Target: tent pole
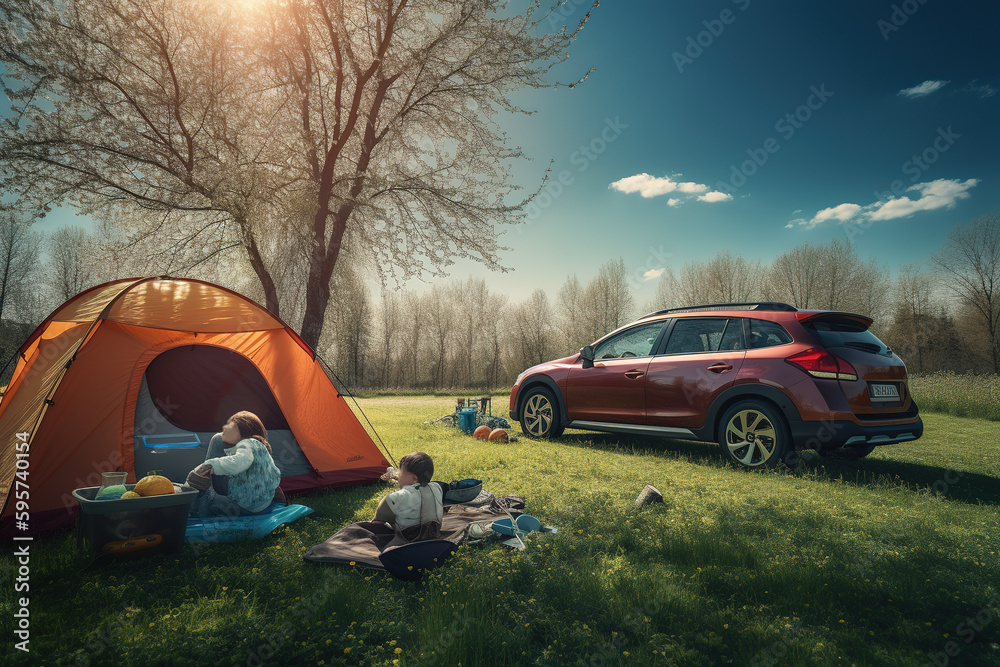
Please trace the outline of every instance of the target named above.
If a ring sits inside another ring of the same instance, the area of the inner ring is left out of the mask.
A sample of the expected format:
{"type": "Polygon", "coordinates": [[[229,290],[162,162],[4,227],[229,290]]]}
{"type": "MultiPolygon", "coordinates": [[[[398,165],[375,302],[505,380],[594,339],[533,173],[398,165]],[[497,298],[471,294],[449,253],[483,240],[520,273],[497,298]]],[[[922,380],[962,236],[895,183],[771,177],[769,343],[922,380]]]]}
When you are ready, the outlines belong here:
{"type": "Polygon", "coordinates": [[[391,454],[375,428],[371,423],[348,386],[341,380],[326,361],[314,350],[315,358],[319,360],[322,364],[344,389],[349,397],[353,400],[359,411],[363,416],[378,440],[383,451],[395,468],[399,466],[391,454]]]}

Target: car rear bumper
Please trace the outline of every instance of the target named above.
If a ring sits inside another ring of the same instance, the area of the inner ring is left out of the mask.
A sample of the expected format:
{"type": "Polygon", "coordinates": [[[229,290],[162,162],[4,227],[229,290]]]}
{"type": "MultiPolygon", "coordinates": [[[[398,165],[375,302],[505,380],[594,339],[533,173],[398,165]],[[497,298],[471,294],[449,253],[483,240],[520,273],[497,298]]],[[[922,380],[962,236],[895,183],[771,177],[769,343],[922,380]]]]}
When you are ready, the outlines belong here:
{"type": "Polygon", "coordinates": [[[793,440],[798,448],[807,449],[819,449],[844,446],[885,445],[915,440],[921,437],[923,429],[922,420],[918,417],[913,421],[899,424],[883,425],[862,425],[846,420],[800,421],[789,424],[793,440]]]}

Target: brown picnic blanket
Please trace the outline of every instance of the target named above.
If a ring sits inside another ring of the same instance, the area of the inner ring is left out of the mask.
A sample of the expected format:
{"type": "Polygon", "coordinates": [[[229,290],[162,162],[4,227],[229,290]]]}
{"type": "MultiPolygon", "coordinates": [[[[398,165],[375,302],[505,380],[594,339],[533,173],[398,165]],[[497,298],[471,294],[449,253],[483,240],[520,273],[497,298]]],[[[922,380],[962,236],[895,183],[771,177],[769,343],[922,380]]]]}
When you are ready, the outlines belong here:
{"type": "MultiPolygon", "coordinates": [[[[379,557],[395,536],[393,529],[381,523],[366,521],[347,525],[325,541],[310,548],[302,557],[308,561],[322,563],[347,563],[381,570],[385,569],[379,557]]],[[[524,512],[524,500],[517,496],[504,496],[492,500],[488,505],[479,507],[465,504],[445,505],[439,538],[459,546],[465,539],[468,526],[474,523],[490,523],[498,518],[508,516],[502,506],[507,507],[511,515],[516,517],[524,512]]]]}

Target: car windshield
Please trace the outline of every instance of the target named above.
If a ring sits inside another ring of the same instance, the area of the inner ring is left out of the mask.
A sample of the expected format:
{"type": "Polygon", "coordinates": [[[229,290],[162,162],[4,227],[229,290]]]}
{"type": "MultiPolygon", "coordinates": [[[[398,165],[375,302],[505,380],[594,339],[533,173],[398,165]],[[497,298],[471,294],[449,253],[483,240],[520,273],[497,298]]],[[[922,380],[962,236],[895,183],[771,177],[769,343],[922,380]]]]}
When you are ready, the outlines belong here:
{"type": "Polygon", "coordinates": [[[876,336],[870,332],[865,324],[854,319],[842,318],[824,318],[805,323],[805,327],[825,348],[838,347],[849,347],[875,353],[884,353],[888,347],[876,336]]]}

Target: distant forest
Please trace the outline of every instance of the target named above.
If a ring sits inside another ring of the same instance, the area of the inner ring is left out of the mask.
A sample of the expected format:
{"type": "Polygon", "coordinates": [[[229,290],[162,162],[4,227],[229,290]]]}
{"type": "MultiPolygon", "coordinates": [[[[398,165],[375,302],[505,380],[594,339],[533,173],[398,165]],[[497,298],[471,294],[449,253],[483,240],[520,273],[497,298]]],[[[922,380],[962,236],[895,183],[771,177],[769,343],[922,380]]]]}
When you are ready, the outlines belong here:
{"type": "MultiPolygon", "coordinates": [[[[911,374],[944,370],[997,374],[1000,303],[1000,224],[993,214],[956,227],[925,269],[912,264],[892,273],[872,258],[862,259],[848,242],[835,240],[823,245],[801,245],[767,263],[723,251],[707,262],[694,262],[659,275],[656,296],[651,303],[638,304],[633,294],[645,267],[630,267],[621,259],[609,260],[586,284],[573,274],[562,285],[536,289],[525,301],[512,302],[502,289],[502,279],[439,280],[422,293],[390,286],[372,291],[364,269],[351,259],[338,265],[318,351],[349,388],[463,388],[489,390],[510,386],[519,372],[536,363],[566,355],[646,313],[665,308],[722,302],[781,301],[798,307],[858,312],[875,318],[871,329],[905,361],[911,374]]],[[[8,217],[0,231],[0,308],[3,363],[10,359],[26,336],[61,302],[92,285],[117,278],[169,273],[169,266],[158,266],[148,252],[133,254],[113,238],[66,227],[47,237],[8,217]]],[[[264,298],[252,277],[223,255],[184,272],[184,277],[202,278],[242,292],[262,303],[264,298]]],[[[281,314],[295,328],[296,312],[281,314]]],[[[14,366],[10,363],[0,381],[5,382],[14,366]]]]}

